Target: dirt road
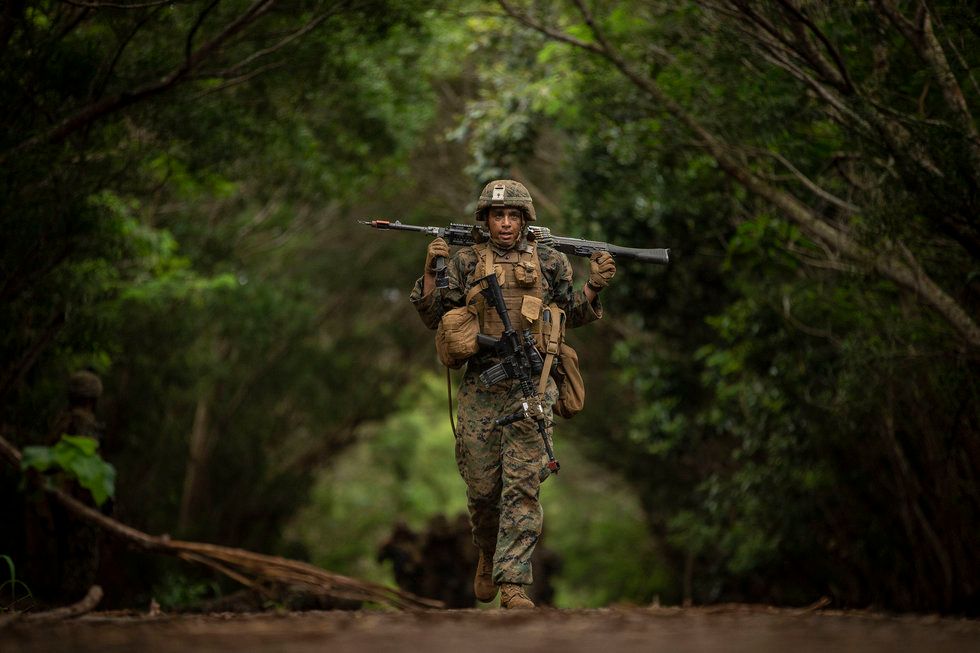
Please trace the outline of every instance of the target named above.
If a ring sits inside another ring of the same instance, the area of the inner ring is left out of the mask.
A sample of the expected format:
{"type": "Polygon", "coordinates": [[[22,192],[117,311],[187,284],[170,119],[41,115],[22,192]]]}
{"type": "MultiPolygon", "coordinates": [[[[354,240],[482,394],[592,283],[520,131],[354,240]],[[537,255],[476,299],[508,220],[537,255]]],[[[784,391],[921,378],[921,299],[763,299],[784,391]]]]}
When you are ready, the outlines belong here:
{"type": "Polygon", "coordinates": [[[467,610],[409,613],[377,612],[328,612],[246,615],[221,614],[200,616],[121,617],[96,614],[52,625],[9,624],[0,631],[0,650],[4,653],[41,653],[49,651],[153,653],[250,651],[288,653],[356,651],[361,652],[415,651],[536,652],[551,650],[563,653],[628,651],[794,653],[845,651],[875,653],[928,652],[953,653],[980,652],[980,621],[914,617],[893,617],[863,613],[809,612],[741,606],[690,609],[636,608],[589,610],[541,610],[522,612],[467,610]]]}

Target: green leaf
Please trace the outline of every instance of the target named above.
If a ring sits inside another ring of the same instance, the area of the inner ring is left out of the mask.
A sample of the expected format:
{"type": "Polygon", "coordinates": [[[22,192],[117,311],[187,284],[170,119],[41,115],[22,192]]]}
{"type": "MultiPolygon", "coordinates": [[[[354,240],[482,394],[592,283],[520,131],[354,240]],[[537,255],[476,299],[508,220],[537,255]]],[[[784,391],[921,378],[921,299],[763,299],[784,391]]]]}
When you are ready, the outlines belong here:
{"type": "Polygon", "coordinates": [[[83,455],[90,456],[96,453],[99,446],[98,441],[92,437],[84,436],[75,436],[64,434],[61,439],[62,442],[72,446],[79,450],[83,455]]]}
{"type": "Polygon", "coordinates": [[[97,456],[76,459],[72,468],[72,472],[82,487],[89,490],[97,504],[102,505],[107,498],[114,495],[114,486],[116,474],[114,467],[97,456]]]}
{"type": "Polygon", "coordinates": [[[74,479],[84,488],[90,492],[97,505],[101,505],[110,497],[114,496],[116,470],[111,464],[102,459],[98,452],[99,443],[96,439],[85,436],[63,435],[60,441],[53,447],[26,447],[23,452],[22,469],[35,469],[42,472],[60,471],[70,478],[74,479]]]}
{"type": "Polygon", "coordinates": [[[55,464],[55,460],[52,448],[40,446],[30,446],[23,449],[22,454],[21,466],[23,470],[34,469],[42,472],[46,471],[55,464]]]}

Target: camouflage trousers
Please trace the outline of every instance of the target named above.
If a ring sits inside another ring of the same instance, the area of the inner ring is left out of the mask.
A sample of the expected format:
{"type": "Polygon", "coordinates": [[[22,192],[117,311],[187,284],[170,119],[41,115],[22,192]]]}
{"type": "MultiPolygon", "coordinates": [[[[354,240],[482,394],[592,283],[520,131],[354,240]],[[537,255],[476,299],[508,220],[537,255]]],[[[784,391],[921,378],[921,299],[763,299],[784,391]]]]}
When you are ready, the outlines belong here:
{"type": "MultiPolygon", "coordinates": [[[[523,398],[517,383],[505,381],[490,388],[484,387],[477,374],[469,371],[464,375],[459,394],[456,458],[459,471],[467,487],[467,496],[474,544],[493,558],[493,579],[495,583],[531,584],[533,579],[530,559],[542,529],[543,513],[539,500],[539,485],[547,475],[547,457],[541,436],[535,424],[525,419],[503,427],[494,424],[495,419],[516,412],[520,407],[523,398]]],[[[551,435],[552,407],[557,399],[557,390],[553,380],[549,378],[544,402],[550,439],[551,435]]]]}

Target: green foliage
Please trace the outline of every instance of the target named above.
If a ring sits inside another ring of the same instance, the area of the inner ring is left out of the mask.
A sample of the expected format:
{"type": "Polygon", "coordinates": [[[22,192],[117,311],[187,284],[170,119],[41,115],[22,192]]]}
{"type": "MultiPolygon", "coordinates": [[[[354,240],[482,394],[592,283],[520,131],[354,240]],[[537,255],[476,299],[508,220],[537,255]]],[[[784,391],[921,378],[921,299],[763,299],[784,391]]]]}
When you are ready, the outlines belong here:
{"type": "MultiPolygon", "coordinates": [[[[670,566],[668,600],[679,600],[687,568],[693,600],[748,600],[803,603],[828,594],[844,605],[976,606],[969,589],[953,578],[975,575],[977,557],[962,554],[958,539],[928,533],[967,533],[978,513],[949,506],[974,505],[976,468],[966,443],[977,433],[976,368],[959,349],[956,332],[922,301],[883,279],[875,257],[844,265],[831,243],[817,244],[753,190],[732,182],[702,138],[608,61],[530,31],[517,31],[523,43],[496,84],[515,80],[495,97],[562,97],[521,111],[533,141],[508,152],[494,136],[469,131],[514,171],[532,168],[552,129],[563,144],[564,220],[569,230],[618,243],[672,247],[675,261],[667,271],[624,265],[603,300],[616,327],[605,334],[621,340],[611,347],[586,339],[585,363],[591,403],[603,406],[603,415],[584,413],[570,426],[589,455],[624,473],[639,493],[653,534],[670,566]],[[915,565],[892,555],[897,541],[916,553],[915,565]],[[909,501],[930,515],[909,524],[909,501]],[[595,360],[614,360],[595,385],[595,360]],[[552,80],[547,76],[563,69],[575,74],[552,80]],[[515,150],[526,158],[510,163],[515,150]]],[[[734,11],[715,11],[701,3],[615,3],[594,8],[596,23],[635,75],[645,76],[737,157],[742,170],[792,196],[884,258],[899,240],[963,311],[976,315],[976,294],[965,289],[976,268],[975,192],[970,155],[950,142],[956,110],[932,89],[933,77],[908,40],[888,28],[868,5],[807,5],[807,33],[823,56],[831,49],[860,91],[833,96],[855,108],[857,119],[842,118],[825,96],[794,76],[800,65],[779,67],[734,11]],[[898,119],[921,149],[950,172],[930,179],[911,153],[861,122],[898,119]]],[[[969,71],[976,61],[975,13],[944,2],[929,8],[944,25],[944,47],[974,116],[978,99],[969,71]]],[[[535,18],[594,44],[579,12],[564,2],[535,3],[535,18]]],[[[793,15],[765,2],[752,10],[793,41],[793,15]]]]}
{"type": "Polygon", "coordinates": [[[279,524],[302,502],[311,471],[347,443],[352,424],[386,414],[385,396],[394,395],[408,369],[389,374],[378,360],[412,360],[405,333],[389,333],[385,327],[406,312],[380,292],[399,256],[379,256],[377,277],[345,280],[353,219],[347,211],[364,196],[391,197],[405,185],[387,180],[385,193],[374,186],[406,164],[407,153],[433,118],[433,96],[422,67],[436,61],[426,21],[437,19],[419,3],[378,1],[347,9],[316,1],[295,12],[270,12],[244,24],[233,42],[211,50],[194,74],[177,77],[173,86],[145,96],[127,95],[183,64],[186,50],[214,38],[252,3],[234,1],[210,8],[208,2],[81,13],[56,4],[31,7],[31,30],[18,23],[6,44],[0,103],[15,120],[5,125],[0,144],[8,173],[0,186],[4,202],[3,228],[12,235],[0,247],[2,283],[0,396],[3,419],[23,445],[46,438],[49,417],[61,408],[67,374],[89,365],[102,372],[112,399],[102,407],[111,431],[104,449],[120,470],[119,507],[134,514],[134,525],[152,530],[182,529],[183,534],[260,548],[277,545],[279,524]],[[135,101],[85,122],[85,129],[50,141],[49,127],[117,93],[135,101]],[[199,408],[207,416],[201,454],[190,464],[191,427],[199,408]],[[361,379],[359,398],[345,392],[353,376],[361,379]],[[343,313],[336,308],[359,283],[343,313]],[[270,516],[260,529],[255,527],[255,514],[270,516]]]}
{"type": "Polygon", "coordinates": [[[220,589],[214,580],[201,580],[173,571],[164,574],[162,578],[153,585],[152,596],[164,611],[176,611],[195,607],[203,600],[220,594],[220,589]]]}
{"type": "Polygon", "coordinates": [[[560,425],[557,432],[562,474],[546,481],[541,490],[541,501],[545,512],[544,545],[559,554],[563,566],[553,581],[556,586],[556,606],[567,608],[602,607],[614,604],[647,605],[669,590],[669,574],[662,552],[649,536],[649,527],[635,492],[620,479],[614,470],[605,470],[591,462],[573,442],[562,441],[562,429],[560,425]]]}
{"type": "Polygon", "coordinates": [[[287,530],[287,538],[299,543],[316,564],[359,577],[391,582],[390,570],[381,567],[375,558],[380,545],[389,534],[396,521],[400,520],[421,531],[430,517],[440,514],[453,515],[466,509],[465,487],[456,470],[452,443],[453,435],[448,422],[444,381],[428,373],[407,388],[398,401],[399,409],[382,423],[360,433],[360,441],[330,467],[319,474],[308,505],[299,512],[287,530]]]}
{"type": "MultiPolygon", "coordinates": [[[[831,68],[807,83],[795,76],[806,61],[780,67],[738,16],[698,2],[592,2],[596,23],[634,74],[648,78],[723,145],[743,171],[791,196],[874,255],[848,259],[727,172],[703,138],[609,61],[503,18],[496,3],[438,4],[393,0],[341,5],[313,0],[290,12],[266,11],[185,71],[187,52],[214,38],[251,3],[194,1],[170,5],[80,9],[68,3],[12,4],[0,80],[3,238],[0,253],[0,420],[19,446],[44,441],[70,371],[90,365],[106,380],[104,455],[120,470],[117,506],[139,527],[261,549],[304,549],[318,562],[366,577],[388,578],[372,561],[377,541],[400,515],[418,527],[429,515],[463,509],[437,379],[416,377],[434,366],[430,339],[405,299],[425,244],[365,233],[353,220],[375,215],[428,223],[461,217],[489,177],[515,176],[531,182],[540,219],[557,230],[628,245],[672,247],[675,262],[665,269],[623,263],[604,299],[606,318],[576,337],[591,394],[587,411],[558,430],[581,456],[625,481],[546,483],[550,541],[567,556],[560,598],[565,605],[600,605],[613,601],[748,600],[805,603],[828,594],[841,605],[976,611],[976,597],[963,581],[978,576],[975,437],[980,424],[977,365],[936,307],[881,275],[883,260],[910,260],[970,317],[978,312],[975,142],[915,46],[865,3],[807,3],[803,28],[784,2],[752,5],[791,42],[803,35],[831,68]],[[852,83],[818,93],[840,64],[852,83]],[[174,83],[140,94],[164,78],[174,83]]],[[[935,31],[972,116],[977,114],[976,11],[954,2],[929,3],[935,31]]],[[[600,43],[573,2],[534,1],[529,15],[594,47],[600,43]]],[[[174,606],[201,596],[195,581],[159,576],[174,606]]],[[[89,479],[107,478],[76,444],[59,454],[89,479]]],[[[34,466],[59,469],[55,449],[30,451],[34,466]]]]}
{"type": "Polygon", "coordinates": [[[51,473],[77,481],[80,486],[90,492],[96,504],[101,506],[106,500],[115,496],[116,469],[98,454],[99,443],[96,439],[84,436],[75,436],[64,434],[54,447],[42,447],[36,446],[26,447],[23,452],[22,467],[25,471],[32,469],[44,473],[51,473]]]}
{"type": "MultiPolygon", "coordinates": [[[[392,583],[391,570],[375,561],[378,549],[399,519],[420,532],[434,515],[455,515],[466,511],[465,487],[457,472],[447,411],[444,380],[427,374],[401,395],[398,411],[376,428],[364,429],[361,440],[318,477],[309,505],[296,515],[286,535],[316,563],[342,573],[392,583]]],[[[559,443],[564,473],[542,485],[542,502],[546,513],[543,544],[560,555],[563,567],[554,582],[557,590],[556,604],[562,607],[596,607],[619,601],[646,604],[665,590],[665,573],[656,550],[648,538],[643,516],[632,492],[609,473],[593,466],[571,446],[559,443]]]]}

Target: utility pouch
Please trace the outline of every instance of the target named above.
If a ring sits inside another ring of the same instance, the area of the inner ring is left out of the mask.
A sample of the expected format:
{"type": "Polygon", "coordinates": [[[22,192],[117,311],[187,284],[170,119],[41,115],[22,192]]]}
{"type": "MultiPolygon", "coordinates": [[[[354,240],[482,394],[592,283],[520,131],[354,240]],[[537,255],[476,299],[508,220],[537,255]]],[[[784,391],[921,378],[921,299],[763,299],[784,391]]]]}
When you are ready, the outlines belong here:
{"type": "Polygon", "coordinates": [[[462,367],[466,360],[478,351],[477,336],[479,332],[479,326],[476,314],[465,307],[448,310],[443,316],[437,328],[435,339],[436,350],[440,360],[445,366],[454,369],[462,367]]]}
{"type": "Polygon", "coordinates": [[[532,295],[525,295],[522,300],[521,315],[526,321],[522,325],[522,331],[525,326],[533,328],[538,325],[538,321],[541,315],[543,304],[541,299],[532,295]]]}
{"type": "Polygon", "coordinates": [[[537,286],[539,280],[537,267],[534,262],[527,261],[523,261],[516,264],[514,268],[514,272],[517,285],[523,287],[532,287],[537,286]]]}
{"type": "Polygon", "coordinates": [[[442,317],[437,328],[435,339],[435,344],[438,357],[445,366],[452,369],[459,369],[468,358],[479,351],[478,336],[480,329],[478,314],[478,309],[471,302],[479,292],[479,287],[474,287],[468,295],[465,306],[447,311],[442,317]]]}

